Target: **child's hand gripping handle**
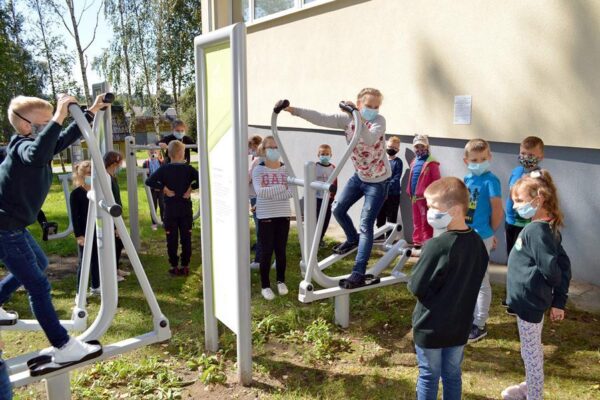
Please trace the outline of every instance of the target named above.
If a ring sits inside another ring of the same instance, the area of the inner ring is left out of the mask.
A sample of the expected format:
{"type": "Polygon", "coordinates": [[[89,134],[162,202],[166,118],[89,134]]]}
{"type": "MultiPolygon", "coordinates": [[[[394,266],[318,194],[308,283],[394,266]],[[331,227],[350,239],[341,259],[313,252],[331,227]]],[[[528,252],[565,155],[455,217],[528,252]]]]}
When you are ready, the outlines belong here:
{"type": "Polygon", "coordinates": [[[347,104],[346,102],[342,101],[339,104],[339,106],[342,110],[347,112],[350,114],[351,114],[358,109],[356,107],[352,104],[347,104]]]}
{"type": "MultiPolygon", "coordinates": [[[[113,103],[115,97],[113,93],[112,93],[109,92],[105,93],[102,99],[102,102],[105,103],[113,103]]],[[[109,107],[107,106],[103,107],[102,106],[101,110],[105,110],[109,107]]]]}
{"type": "Polygon", "coordinates": [[[290,104],[289,100],[285,99],[286,100],[279,100],[276,104],[273,110],[273,111],[275,114],[279,114],[281,111],[290,106],[290,104]]]}

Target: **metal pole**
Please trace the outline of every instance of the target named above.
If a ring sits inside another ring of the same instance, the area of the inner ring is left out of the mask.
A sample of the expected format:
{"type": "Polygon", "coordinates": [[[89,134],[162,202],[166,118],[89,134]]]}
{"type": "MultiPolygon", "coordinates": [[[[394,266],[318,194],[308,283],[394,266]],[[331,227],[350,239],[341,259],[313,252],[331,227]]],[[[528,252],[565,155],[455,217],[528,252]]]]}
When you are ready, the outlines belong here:
{"type": "Polygon", "coordinates": [[[70,373],[68,372],[63,374],[62,374],[46,379],[46,391],[48,400],[66,400],[71,399],[70,380],[70,373]]]}
{"type": "Polygon", "coordinates": [[[135,140],[133,136],[127,136],[125,139],[126,157],[125,155],[126,163],[127,189],[128,195],[129,221],[131,239],[136,250],[139,250],[140,246],[139,210],[137,184],[137,162],[135,150],[135,140]]]}

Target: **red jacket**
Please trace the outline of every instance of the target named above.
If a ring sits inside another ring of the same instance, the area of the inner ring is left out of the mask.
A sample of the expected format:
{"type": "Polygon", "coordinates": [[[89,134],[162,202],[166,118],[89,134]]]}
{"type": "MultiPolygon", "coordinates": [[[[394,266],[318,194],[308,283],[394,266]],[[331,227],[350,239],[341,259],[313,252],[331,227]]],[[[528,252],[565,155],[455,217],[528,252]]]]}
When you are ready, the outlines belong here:
{"type": "Polygon", "coordinates": [[[411,193],[411,185],[413,173],[413,168],[416,161],[416,157],[410,164],[410,172],[408,182],[407,193],[413,201],[424,198],[424,192],[429,185],[440,178],[439,162],[434,159],[431,155],[429,155],[423,166],[416,185],[415,192],[417,193],[411,193]]]}

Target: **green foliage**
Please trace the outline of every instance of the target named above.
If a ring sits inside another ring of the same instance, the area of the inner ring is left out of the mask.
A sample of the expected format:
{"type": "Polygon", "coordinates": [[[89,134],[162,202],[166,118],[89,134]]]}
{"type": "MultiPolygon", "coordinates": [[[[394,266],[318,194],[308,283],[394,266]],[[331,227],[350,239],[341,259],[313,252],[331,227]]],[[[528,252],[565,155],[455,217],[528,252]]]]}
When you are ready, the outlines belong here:
{"type": "Polygon", "coordinates": [[[186,365],[191,371],[200,371],[200,379],[205,385],[214,384],[222,384],[226,383],[227,379],[225,372],[225,366],[223,354],[221,352],[209,356],[204,353],[187,361],[186,365]]]}
{"type": "Polygon", "coordinates": [[[305,358],[311,361],[331,361],[340,357],[342,352],[348,352],[352,349],[350,339],[338,337],[333,331],[333,326],[322,318],[319,318],[311,323],[304,331],[292,331],[285,336],[285,340],[292,343],[308,345],[309,347],[305,354],[305,358]]]}

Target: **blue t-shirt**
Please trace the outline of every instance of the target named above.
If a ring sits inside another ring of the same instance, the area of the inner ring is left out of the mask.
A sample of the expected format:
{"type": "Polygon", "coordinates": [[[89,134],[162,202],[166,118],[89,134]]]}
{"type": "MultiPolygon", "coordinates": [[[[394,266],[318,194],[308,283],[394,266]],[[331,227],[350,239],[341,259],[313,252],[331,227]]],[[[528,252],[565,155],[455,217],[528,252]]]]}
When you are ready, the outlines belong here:
{"type": "Polygon", "coordinates": [[[413,166],[412,178],[410,183],[411,185],[411,192],[414,196],[416,189],[416,185],[417,187],[419,177],[422,170],[423,166],[426,161],[429,155],[425,155],[425,156],[418,158],[417,159],[413,166]]]}
{"type": "MultiPolygon", "coordinates": [[[[509,179],[509,194],[506,203],[506,211],[505,220],[508,224],[517,226],[522,227],[526,226],[531,220],[522,218],[518,214],[513,208],[514,203],[510,194],[510,190],[519,179],[531,171],[526,170],[523,166],[519,166],[514,168],[509,179]]],[[[535,170],[539,169],[539,167],[534,169],[535,170]]]]}
{"type": "Polygon", "coordinates": [[[403,170],[403,164],[402,160],[398,157],[389,160],[392,172],[391,176],[388,179],[388,196],[399,196],[401,192],[400,182],[403,170]]]}
{"type": "Polygon", "coordinates": [[[482,239],[486,239],[492,236],[494,232],[491,226],[491,220],[492,212],[491,199],[494,197],[501,197],[501,187],[499,179],[489,171],[479,176],[469,174],[463,179],[469,191],[470,195],[469,209],[466,218],[466,223],[476,231],[480,235],[482,239]]]}

